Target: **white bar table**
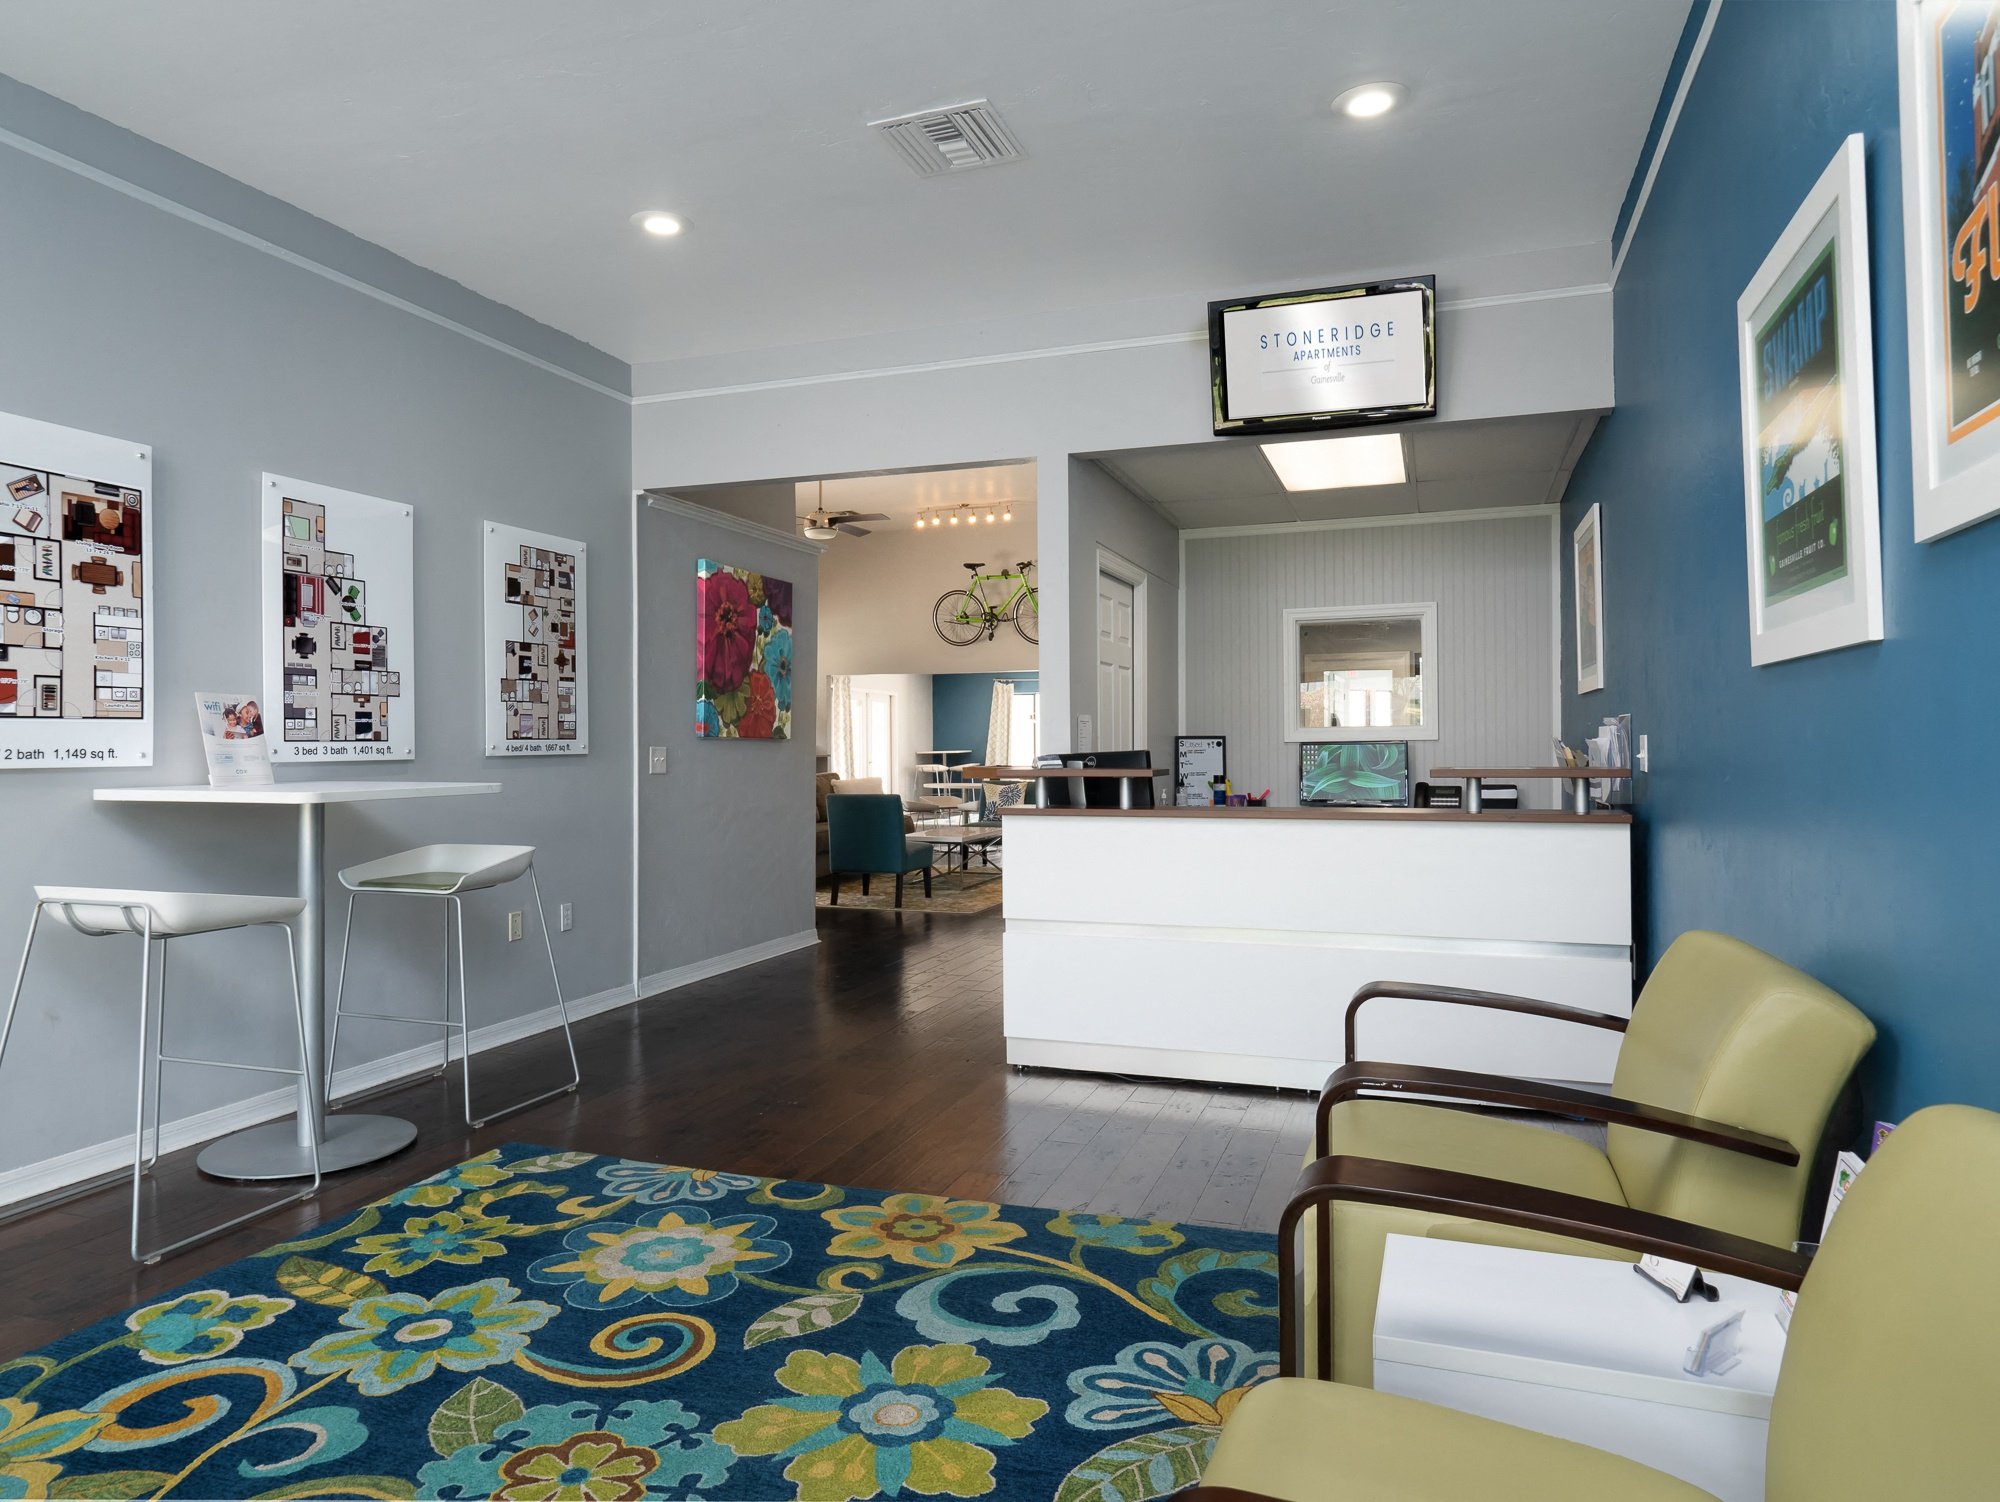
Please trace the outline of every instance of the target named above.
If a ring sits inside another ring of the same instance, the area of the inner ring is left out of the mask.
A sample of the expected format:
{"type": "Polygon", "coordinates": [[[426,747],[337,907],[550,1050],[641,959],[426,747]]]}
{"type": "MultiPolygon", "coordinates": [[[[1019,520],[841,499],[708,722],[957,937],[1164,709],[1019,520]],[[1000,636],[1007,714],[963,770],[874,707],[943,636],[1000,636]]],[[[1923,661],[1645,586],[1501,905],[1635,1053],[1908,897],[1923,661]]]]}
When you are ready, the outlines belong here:
{"type": "Polygon", "coordinates": [[[415,1125],[396,1117],[358,1113],[326,1114],[328,1081],[324,1070],[326,921],[324,853],[325,811],[329,804],[498,793],[498,782],[328,781],[279,782],[268,786],[219,788],[202,785],[99,787],[92,793],[96,802],[252,807],[289,806],[298,808],[298,894],[307,904],[299,919],[300,987],[306,1020],[307,1069],[299,1084],[300,1104],[296,1126],[279,1121],[237,1132],[211,1143],[197,1158],[200,1169],[216,1177],[256,1181],[311,1177],[311,1134],[320,1135],[319,1161],[326,1172],[359,1166],[397,1152],[416,1138],[415,1125]]]}

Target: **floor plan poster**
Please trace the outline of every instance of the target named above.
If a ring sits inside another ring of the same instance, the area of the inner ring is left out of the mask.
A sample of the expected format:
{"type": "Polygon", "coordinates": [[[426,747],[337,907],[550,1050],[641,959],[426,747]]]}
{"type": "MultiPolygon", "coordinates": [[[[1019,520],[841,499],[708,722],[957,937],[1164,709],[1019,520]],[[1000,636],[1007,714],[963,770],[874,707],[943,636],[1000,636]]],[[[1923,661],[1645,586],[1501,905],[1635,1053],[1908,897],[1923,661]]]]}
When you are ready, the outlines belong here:
{"type": "Polygon", "coordinates": [[[267,474],[262,478],[263,598],[267,735],[273,760],[341,761],[414,758],[413,519],[409,505],[267,474]]]}
{"type": "Polygon", "coordinates": [[[484,654],[481,661],[487,755],[582,754],[588,750],[585,638],[585,549],[578,542],[489,521],[484,526],[484,654]]]}
{"type": "Polygon", "coordinates": [[[0,769],[151,764],[156,681],[148,661],[153,616],[147,576],[153,548],[150,446],[0,413],[0,665],[0,769]]]}

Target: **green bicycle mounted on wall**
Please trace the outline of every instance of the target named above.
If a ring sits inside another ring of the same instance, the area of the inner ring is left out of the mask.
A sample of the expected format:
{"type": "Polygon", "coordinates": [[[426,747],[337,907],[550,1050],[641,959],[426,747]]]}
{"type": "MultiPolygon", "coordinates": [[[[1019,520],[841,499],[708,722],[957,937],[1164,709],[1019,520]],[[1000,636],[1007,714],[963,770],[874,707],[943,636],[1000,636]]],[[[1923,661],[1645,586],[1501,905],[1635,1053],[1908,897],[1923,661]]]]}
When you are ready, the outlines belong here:
{"type": "Polygon", "coordinates": [[[938,635],[949,644],[968,647],[981,639],[992,640],[1001,625],[1011,621],[1020,636],[1032,645],[1038,643],[1038,608],[1036,588],[1028,581],[1033,560],[1019,562],[1012,571],[1004,568],[997,574],[981,574],[981,562],[965,563],[972,576],[968,587],[946,592],[934,605],[933,622],[938,635]]]}

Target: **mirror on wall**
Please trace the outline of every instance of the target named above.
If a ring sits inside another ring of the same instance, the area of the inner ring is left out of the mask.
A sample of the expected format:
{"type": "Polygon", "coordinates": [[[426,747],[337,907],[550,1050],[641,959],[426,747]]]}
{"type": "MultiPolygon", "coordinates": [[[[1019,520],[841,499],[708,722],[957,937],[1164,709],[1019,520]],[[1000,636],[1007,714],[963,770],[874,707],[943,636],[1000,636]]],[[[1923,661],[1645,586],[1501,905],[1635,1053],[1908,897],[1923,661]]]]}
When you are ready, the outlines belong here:
{"type": "Polygon", "coordinates": [[[1300,609],[1285,612],[1286,681],[1290,687],[1285,738],[1295,741],[1434,739],[1438,735],[1435,706],[1435,606],[1429,603],[1391,606],[1300,609]]]}

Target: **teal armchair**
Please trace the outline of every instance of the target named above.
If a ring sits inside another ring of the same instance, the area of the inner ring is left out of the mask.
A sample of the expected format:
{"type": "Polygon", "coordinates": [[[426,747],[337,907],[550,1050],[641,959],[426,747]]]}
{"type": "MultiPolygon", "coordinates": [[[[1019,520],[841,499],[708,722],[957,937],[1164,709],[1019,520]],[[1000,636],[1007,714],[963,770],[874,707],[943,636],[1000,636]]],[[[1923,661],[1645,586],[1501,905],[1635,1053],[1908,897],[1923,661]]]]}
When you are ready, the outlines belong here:
{"type": "Polygon", "coordinates": [[[933,848],[929,842],[905,835],[903,801],[894,794],[838,794],[827,797],[829,871],[832,903],[838,905],[843,875],[859,874],[863,895],[868,893],[871,874],[889,874],[895,879],[895,907],[902,907],[905,875],[916,870],[922,873],[925,897],[930,897],[933,848]]]}

